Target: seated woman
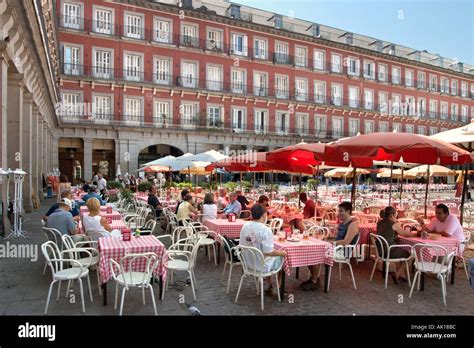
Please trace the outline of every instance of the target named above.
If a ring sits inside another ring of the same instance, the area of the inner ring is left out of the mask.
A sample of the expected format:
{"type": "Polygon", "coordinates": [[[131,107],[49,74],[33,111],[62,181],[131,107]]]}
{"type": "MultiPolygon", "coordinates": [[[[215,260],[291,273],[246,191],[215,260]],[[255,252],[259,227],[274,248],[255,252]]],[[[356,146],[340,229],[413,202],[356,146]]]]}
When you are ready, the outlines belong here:
{"type": "Polygon", "coordinates": [[[219,190],[219,196],[217,200],[217,209],[219,210],[223,210],[228,204],[229,203],[226,196],[227,196],[227,192],[226,189],[222,188],[220,189],[219,190]]]}
{"type": "MultiPolygon", "coordinates": [[[[396,245],[397,243],[397,235],[408,237],[413,235],[409,232],[405,231],[396,219],[397,215],[395,208],[389,206],[380,212],[381,220],[377,224],[377,235],[381,236],[387,240],[389,246],[396,245]]],[[[410,256],[410,251],[403,248],[392,248],[390,252],[390,259],[407,258],[410,256]]],[[[405,268],[403,264],[398,263],[396,272],[391,276],[396,284],[399,278],[407,282],[407,276],[405,272],[405,268]]],[[[378,252],[382,254],[381,246],[377,243],[378,252]]],[[[388,252],[387,250],[383,250],[384,254],[388,252]]]]}
{"type": "Polygon", "coordinates": [[[180,225],[182,225],[182,220],[191,220],[194,215],[194,214],[198,214],[198,210],[193,206],[193,197],[188,193],[184,198],[183,202],[179,205],[177,213],[177,218],[179,222],[180,225]]]}
{"type": "Polygon", "coordinates": [[[117,236],[121,236],[121,232],[118,230],[113,230],[105,217],[100,216],[100,203],[98,199],[94,197],[87,200],[86,205],[89,211],[89,215],[84,215],[82,218],[82,224],[85,232],[87,233],[88,230],[92,230],[100,232],[103,237],[117,236]]]}
{"type": "Polygon", "coordinates": [[[201,208],[202,218],[202,223],[206,220],[212,219],[216,219],[217,217],[217,206],[214,201],[214,194],[212,193],[206,193],[205,198],[204,196],[204,201],[201,208]]]}

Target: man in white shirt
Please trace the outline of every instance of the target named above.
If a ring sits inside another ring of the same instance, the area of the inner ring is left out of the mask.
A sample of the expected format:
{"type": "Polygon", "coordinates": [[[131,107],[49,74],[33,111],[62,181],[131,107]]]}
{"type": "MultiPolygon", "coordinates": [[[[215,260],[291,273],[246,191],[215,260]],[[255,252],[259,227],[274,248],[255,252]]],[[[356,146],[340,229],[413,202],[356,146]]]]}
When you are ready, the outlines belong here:
{"type": "MultiPolygon", "coordinates": [[[[263,206],[256,204],[251,207],[251,213],[253,221],[246,223],[243,227],[240,233],[240,238],[239,245],[258,248],[262,252],[265,258],[262,272],[266,273],[279,268],[283,262],[283,258],[288,254],[282,250],[275,250],[274,247],[273,234],[270,228],[263,223],[266,221],[266,211],[263,206]]],[[[249,267],[260,270],[258,266],[256,268],[251,257],[247,259],[244,254],[243,256],[246,260],[249,267]]],[[[271,289],[272,282],[271,277],[267,278],[268,289],[271,289]]],[[[273,289],[272,293],[276,294],[277,289],[273,289]]]]}
{"type": "MultiPolygon", "coordinates": [[[[458,219],[454,216],[449,214],[449,209],[446,205],[442,204],[438,204],[435,209],[436,218],[432,220],[428,226],[426,226],[422,223],[423,230],[429,233],[436,233],[440,234],[444,237],[449,237],[454,238],[463,243],[465,239],[463,229],[458,219]]],[[[461,249],[463,252],[464,245],[461,245],[461,249]]],[[[422,221],[420,219],[420,224],[422,221]]]]}
{"type": "Polygon", "coordinates": [[[105,178],[103,178],[102,174],[99,174],[98,177],[98,185],[97,185],[99,192],[102,192],[106,188],[107,182],[105,178]]]}

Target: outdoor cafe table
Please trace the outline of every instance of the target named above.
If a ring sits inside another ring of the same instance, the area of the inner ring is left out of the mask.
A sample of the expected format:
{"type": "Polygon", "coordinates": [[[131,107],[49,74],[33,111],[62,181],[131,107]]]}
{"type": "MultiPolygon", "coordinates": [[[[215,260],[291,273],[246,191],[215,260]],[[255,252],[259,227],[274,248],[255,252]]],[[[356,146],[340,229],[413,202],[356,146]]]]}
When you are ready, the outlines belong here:
{"type": "MultiPolygon", "coordinates": [[[[80,212],[81,216],[82,216],[84,212],[88,212],[89,210],[87,206],[81,206],[80,208],[80,212]]],[[[100,206],[100,211],[102,212],[106,212],[108,207],[106,206],[100,206]]]]}
{"type": "Polygon", "coordinates": [[[307,240],[301,239],[297,242],[292,242],[285,240],[281,242],[276,234],[274,237],[274,248],[277,250],[282,250],[286,251],[287,255],[284,259],[280,293],[283,298],[285,283],[285,274],[289,276],[291,268],[295,268],[307,266],[323,264],[325,265],[324,293],[328,293],[329,267],[333,267],[333,245],[330,243],[316,238],[310,237],[307,240]]]}
{"type": "MultiPolygon", "coordinates": [[[[237,218],[235,222],[230,222],[226,219],[206,219],[203,223],[209,230],[214,232],[229,239],[240,239],[240,232],[242,228],[247,221],[237,218]]],[[[217,245],[217,259],[218,265],[220,262],[220,243],[216,243],[217,245]]]]}
{"type": "Polygon", "coordinates": [[[282,219],[284,223],[288,224],[291,221],[295,219],[304,219],[304,217],[303,213],[293,212],[287,212],[279,210],[280,211],[276,211],[272,212],[272,216],[276,218],[280,218],[282,219]]]}
{"type": "Polygon", "coordinates": [[[370,242],[370,238],[369,237],[370,233],[376,233],[377,225],[378,224],[372,223],[370,224],[359,224],[359,236],[360,236],[358,244],[362,245],[363,244],[367,244],[367,246],[370,242]]]}
{"type": "MultiPolygon", "coordinates": [[[[438,245],[447,249],[448,253],[455,251],[455,256],[460,257],[458,256],[462,256],[460,245],[460,241],[454,238],[441,236],[439,239],[423,239],[414,235],[414,237],[407,237],[399,236],[398,238],[399,244],[409,244],[407,245],[424,244],[438,245]]],[[[455,276],[455,271],[456,257],[454,257],[453,260],[451,274],[451,284],[454,284],[455,276]]],[[[429,250],[425,250],[425,252],[421,257],[426,260],[430,260],[435,255],[431,255],[429,250]]],[[[424,273],[421,273],[421,290],[424,290],[424,273]]]]}
{"type": "MultiPolygon", "coordinates": [[[[123,220],[121,219],[117,220],[115,219],[114,218],[110,224],[110,225],[112,228],[113,229],[122,231],[123,230],[127,228],[127,226],[123,220]]],[[[82,221],[80,221],[78,225],[78,233],[83,234],[84,232],[83,226],[82,225],[82,221]]]]}
{"type": "MultiPolygon", "coordinates": [[[[160,297],[162,293],[163,279],[166,279],[166,268],[163,262],[163,256],[165,251],[165,247],[158,239],[151,235],[136,237],[132,236],[130,241],[123,241],[121,237],[99,238],[99,245],[100,261],[99,263],[100,279],[103,291],[103,302],[104,306],[107,305],[107,282],[112,278],[112,271],[110,267],[110,259],[112,259],[119,263],[122,258],[127,254],[152,252],[157,255],[159,262],[158,267],[154,270],[154,275],[159,277],[160,297]]],[[[144,259],[137,263],[138,271],[144,271],[146,266],[145,260],[144,259]]]]}
{"type": "MultiPolygon", "coordinates": [[[[109,213],[102,211],[98,214],[101,216],[106,218],[110,218],[113,220],[120,220],[122,219],[122,215],[118,212],[116,211],[112,211],[112,213],[109,213]]],[[[87,211],[83,211],[85,212],[81,212],[81,216],[85,216],[89,215],[89,212],[87,211]]]]}

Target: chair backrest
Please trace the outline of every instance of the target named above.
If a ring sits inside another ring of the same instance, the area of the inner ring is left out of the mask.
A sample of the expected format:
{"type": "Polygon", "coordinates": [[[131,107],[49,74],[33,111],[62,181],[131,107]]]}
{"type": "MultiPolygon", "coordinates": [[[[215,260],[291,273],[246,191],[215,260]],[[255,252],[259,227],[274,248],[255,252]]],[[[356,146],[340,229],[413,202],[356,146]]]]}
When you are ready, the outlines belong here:
{"type": "Polygon", "coordinates": [[[249,247],[240,245],[236,247],[236,253],[242,265],[244,273],[248,275],[256,277],[260,277],[264,268],[264,256],[262,252],[258,249],[254,247],[249,247]]]}
{"type": "Polygon", "coordinates": [[[269,221],[269,226],[271,229],[274,235],[278,233],[283,225],[283,219],[279,218],[274,218],[269,221]]]}
{"type": "Polygon", "coordinates": [[[151,235],[154,232],[157,222],[156,220],[148,220],[143,226],[142,228],[145,230],[149,230],[151,235]]]}
{"type": "Polygon", "coordinates": [[[65,250],[70,249],[74,249],[75,247],[75,243],[71,236],[67,235],[62,235],[62,241],[64,249],[65,250]]]}
{"type": "Polygon", "coordinates": [[[236,247],[231,248],[226,238],[223,236],[219,234],[217,235],[218,241],[219,243],[223,245],[225,259],[227,263],[235,263],[235,260],[233,260],[232,255],[232,254],[236,255],[235,253],[236,247]]]}
{"type": "Polygon", "coordinates": [[[327,239],[330,235],[330,229],[327,227],[320,226],[314,225],[315,226],[311,226],[308,230],[308,232],[311,236],[311,234],[316,237],[320,235],[322,240],[327,240],[327,239]]]}
{"type": "Polygon", "coordinates": [[[45,240],[48,241],[53,241],[59,249],[59,250],[63,250],[62,235],[60,231],[54,228],[43,227],[42,229],[45,236],[45,240]]]}
{"type": "Polygon", "coordinates": [[[464,229],[463,231],[464,233],[464,237],[465,239],[463,243],[464,244],[468,245],[470,243],[472,236],[471,231],[467,229],[464,229]]]}
{"type": "Polygon", "coordinates": [[[177,242],[178,240],[187,239],[188,239],[192,237],[194,233],[194,229],[190,226],[178,226],[173,230],[172,235],[173,242],[177,242]]]}
{"type": "Polygon", "coordinates": [[[381,259],[386,260],[388,256],[388,252],[389,246],[388,242],[383,236],[372,233],[368,236],[370,236],[371,242],[375,247],[376,254],[378,259],[381,259]]]}
{"type": "Polygon", "coordinates": [[[447,272],[451,267],[452,261],[455,255],[455,251],[448,252],[448,250],[444,247],[439,245],[418,243],[413,246],[413,251],[415,258],[415,264],[418,269],[422,269],[431,273],[438,274],[447,272]]]}
{"type": "Polygon", "coordinates": [[[118,264],[114,259],[109,259],[113,278],[117,281],[118,274],[114,273],[117,268],[120,275],[121,273],[126,287],[132,283],[132,276],[138,272],[143,273],[143,277],[140,284],[144,285],[148,284],[151,278],[153,272],[158,265],[159,259],[156,253],[150,252],[145,253],[138,253],[128,254],[123,257],[118,264]]]}
{"type": "Polygon", "coordinates": [[[54,278],[54,274],[63,269],[63,264],[62,260],[61,253],[57,244],[53,241],[47,241],[41,245],[42,252],[52,272],[54,278]]]}

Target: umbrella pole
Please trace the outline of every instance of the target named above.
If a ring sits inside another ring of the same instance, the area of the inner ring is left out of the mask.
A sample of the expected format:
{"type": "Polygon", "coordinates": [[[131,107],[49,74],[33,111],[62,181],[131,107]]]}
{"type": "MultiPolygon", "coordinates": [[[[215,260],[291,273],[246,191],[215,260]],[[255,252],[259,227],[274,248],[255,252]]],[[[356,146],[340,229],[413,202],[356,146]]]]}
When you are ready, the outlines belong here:
{"type": "Polygon", "coordinates": [[[464,209],[465,197],[467,194],[467,190],[468,170],[468,164],[465,164],[464,174],[463,183],[462,196],[461,200],[460,213],[460,221],[462,227],[463,221],[464,209]]]}
{"type": "Polygon", "coordinates": [[[242,172],[240,172],[240,190],[243,190],[242,183],[242,172]]]}
{"type": "Polygon", "coordinates": [[[391,206],[392,189],[392,184],[393,168],[393,158],[391,162],[390,174],[389,191],[389,199],[388,206],[391,206]]]}
{"type": "MultiPolygon", "coordinates": [[[[302,175],[300,172],[299,177],[299,195],[301,194],[301,183],[302,175]]],[[[300,196],[298,196],[298,208],[301,208],[301,201],[300,196]]]]}
{"type": "Polygon", "coordinates": [[[271,177],[270,192],[270,201],[273,200],[273,169],[271,172],[271,177]]]}
{"type": "Polygon", "coordinates": [[[403,187],[404,173],[404,169],[402,166],[401,171],[401,176],[400,193],[400,205],[402,205],[402,201],[403,187]]]}
{"type": "Polygon", "coordinates": [[[354,168],[353,171],[352,185],[351,190],[351,203],[354,209],[355,203],[355,192],[356,174],[356,168],[354,168]]]}
{"type": "Polygon", "coordinates": [[[426,185],[425,196],[424,213],[426,219],[427,217],[427,208],[428,192],[429,188],[430,174],[430,167],[428,164],[427,169],[427,178],[426,185]]]}

